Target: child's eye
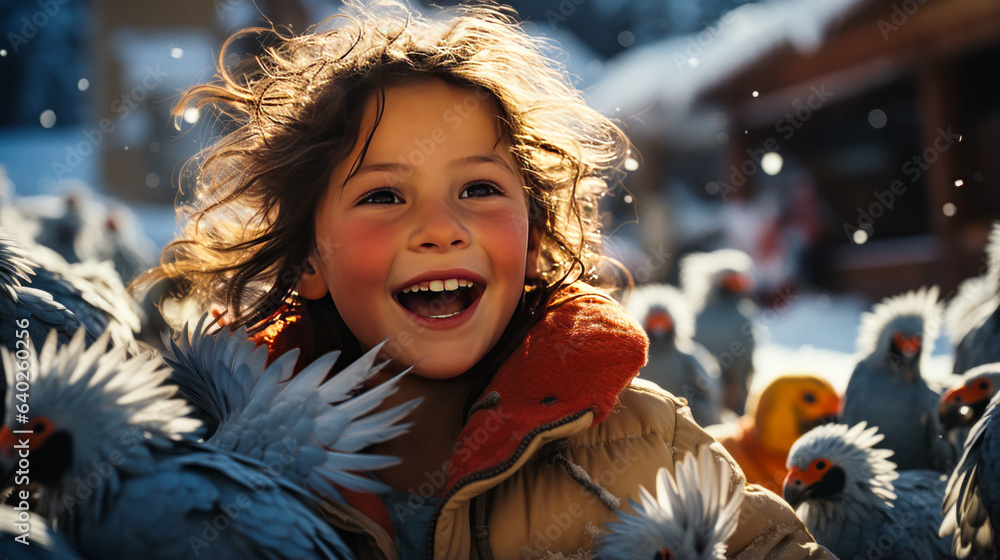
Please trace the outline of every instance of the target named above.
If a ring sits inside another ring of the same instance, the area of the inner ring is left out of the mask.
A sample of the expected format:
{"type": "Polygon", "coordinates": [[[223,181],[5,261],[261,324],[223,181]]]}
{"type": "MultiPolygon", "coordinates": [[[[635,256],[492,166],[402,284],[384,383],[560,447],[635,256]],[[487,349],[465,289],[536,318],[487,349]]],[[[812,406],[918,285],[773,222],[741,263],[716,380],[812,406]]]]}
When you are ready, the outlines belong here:
{"type": "Polygon", "coordinates": [[[478,181],[471,184],[464,189],[460,195],[460,198],[470,198],[487,197],[496,194],[502,194],[502,190],[498,186],[491,182],[487,181],[478,181]]]}
{"type": "Polygon", "coordinates": [[[370,192],[360,199],[359,204],[371,204],[386,205],[399,203],[401,200],[399,196],[389,188],[381,188],[370,192]]]}

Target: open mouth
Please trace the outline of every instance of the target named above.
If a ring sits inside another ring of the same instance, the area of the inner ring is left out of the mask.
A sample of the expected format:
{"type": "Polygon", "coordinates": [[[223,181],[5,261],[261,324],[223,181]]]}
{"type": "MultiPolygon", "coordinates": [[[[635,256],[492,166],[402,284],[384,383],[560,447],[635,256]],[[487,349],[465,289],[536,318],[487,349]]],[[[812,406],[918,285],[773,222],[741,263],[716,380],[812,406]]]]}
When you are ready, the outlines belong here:
{"type": "Polygon", "coordinates": [[[395,298],[403,308],[419,316],[432,319],[442,319],[458,315],[470,307],[483,294],[484,286],[469,280],[453,278],[449,279],[420,282],[407,287],[395,294],[395,298]]]}

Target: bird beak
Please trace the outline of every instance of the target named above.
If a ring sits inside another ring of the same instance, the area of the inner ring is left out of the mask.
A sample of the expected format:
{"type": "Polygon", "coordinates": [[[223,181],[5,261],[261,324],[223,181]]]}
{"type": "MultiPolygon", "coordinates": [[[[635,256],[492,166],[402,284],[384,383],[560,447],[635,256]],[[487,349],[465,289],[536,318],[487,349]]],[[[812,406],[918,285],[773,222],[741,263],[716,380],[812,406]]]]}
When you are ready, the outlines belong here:
{"type": "Polygon", "coordinates": [[[792,466],[787,473],[784,481],[782,494],[784,499],[794,509],[808,498],[809,492],[813,484],[820,478],[819,473],[813,472],[806,472],[796,466],[792,466]]]}
{"type": "Polygon", "coordinates": [[[737,273],[728,273],[720,281],[721,286],[730,292],[739,293],[749,293],[753,287],[753,282],[749,275],[737,273]]]}
{"type": "Polygon", "coordinates": [[[828,423],[825,421],[829,418],[836,418],[840,411],[842,404],[842,400],[840,396],[835,393],[827,393],[820,396],[820,406],[818,411],[822,416],[817,424],[828,423]]]}
{"type": "Polygon", "coordinates": [[[660,338],[664,337],[672,331],[674,327],[672,318],[668,313],[661,311],[656,311],[648,313],[645,324],[645,329],[649,336],[660,338]]]}
{"type": "Polygon", "coordinates": [[[939,407],[939,421],[944,429],[949,430],[958,427],[971,427],[984,413],[992,397],[989,388],[982,388],[973,380],[961,386],[949,390],[942,396],[939,407]]]}
{"type": "Polygon", "coordinates": [[[920,352],[922,345],[922,337],[919,333],[911,337],[906,337],[899,333],[895,333],[893,337],[894,342],[901,355],[908,361],[914,359],[920,352]]]}

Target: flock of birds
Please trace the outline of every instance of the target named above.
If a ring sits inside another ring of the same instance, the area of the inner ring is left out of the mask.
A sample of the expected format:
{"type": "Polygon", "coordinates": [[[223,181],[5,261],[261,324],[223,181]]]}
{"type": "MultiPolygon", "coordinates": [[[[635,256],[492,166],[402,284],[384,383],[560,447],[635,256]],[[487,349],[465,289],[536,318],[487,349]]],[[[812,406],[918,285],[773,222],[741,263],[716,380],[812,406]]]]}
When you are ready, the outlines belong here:
{"type": "Polygon", "coordinates": [[[0,506],[0,558],[82,558],[351,558],[351,550],[320,513],[323,501],[343,501],[342,490],[384,492],[385,485],[355,472],[376,470],[397,463],[397,458],[361,453],[366,447],[401,435],[409,426],[401,421],[419,400],[371,414],[396,388],[399,376],[359,395],[355,391],[385,365],[375,363],[378,347],[333,376],[328,376],[340,353],[327,353],[296,373],[297,349],[268,362],[268,351],[249,338],[245,329],[214,328],[208,313],[176,333],[153,331],[142,307],[129,296],[115,261],[77,254],[81,236],[95,235],[83,219],[79,194],[68,195],[61,216],[35,217],[18,205],[5,205],[0,216],[0,362],[4,400],[0,410],[0,484],[4,505],[0,506]]]}
{"type": "MultiPolygon", "coordinates": [[[[626,307],[650,334],[650,360],[639,375],[688,400],[693,417],[727,449],[749,480],[776,492],[790,504],[818,542],[841,558],[922,559],[998,557],[1000,514],[1000,312],[1000,222],[994,222],[987,245],[985,273],[963,282],[950,302],[940,301],[938,287],[926,287],[886,298],[862,315],[857,341],[857,359],[845,391],[840,395],[826,379],[807,372],[778,375],[745,403],[729,400],[747,394],[753,372],[749,362],[734,359],[742,349],[752,353],[756,307],[748,289],[751,264],[745,254],[728,250],[691,255],[681,260],[681,286],[649,285],[638,287],[626,307]],[[943,325],[949,333],[955,361],[949,387],[933,388],[924,378],[926,360],[943,325]]],[[[710,519],[693,527],[687,542],[719,543],[710,519]]],[[[707,546],[672,558],[724,558],[718,548],[707,546]]],[[[657,524],[665,514],[650,514],[649,493],[643,492],[644,523],[657,524]]],[[[706,505],[718,497],[718,488],[706,488],[703,484],[682,491],[707,493],[706,505]]],[[[658,484],[660,509],[671,512],[669,489],[658,484]]],[[[635,517],[625,517],[628,527],[642,525],[635,517]]],[[[725,515],[717,504],[710,510],[725,515]]]]}
{"type": "MultiPolygon", "coordinates": [[[[4,398],[0,411],[0,486],[8,493],[0,511],[0,556],[15,558],[351,558],[349,547],[321,515],[322,503],[343,503],[342,490],[380,492],[388,488],[370,477],[357,475],[395,464],[396,458],[364,453],[369,446],[402,435],[416,400],[371,414],[395,389],[398,378],[366,391],[356,390],[385,365],[376,362],[377,348],[331,377],[339,353],[326,354],[296,373],[297,350],[272,360],[242,329],[220,328],[206,314],[177,332],[158,332],[144,307],[129,298],[121,279],[130,275],[106,253],[66,255],[43,245],[59,238],[77,251],[82,244],[52,224],[5,203],[0,210],[0,359],[4,398]]],[[[805,372],[778,376],[756,395],[750,395],[757,309],[751,297],[750,258],[734,250],[689,255],[681,262],[681,286],[649,285],[635,289],[625,306],[650,334],[650,361],[639,375],[688,400],[693,417],[724,445],[748,477],[785,498],[818,541],[841,558],[996,558],[1000,509],[1000,221],[994,225],[987,249],[988,271],[965,282],[947,307],[934,287],[889,297],[863,316],[859,334],[859,360],[842,396],[823,378],[805,372]],[[925,382],[921,366],[943,322],[953,338],[955,385],[942,394],[925,382]]],[[[724,559],[726,541],[737,526],[743,493],[731,487],[732,469],[703,448],[658,473],[655,489],[641,488],[598,539],[598,558],[724,559]]],[[[65,216],[81,211],[79,202],[66,202],[65,216]]]]}

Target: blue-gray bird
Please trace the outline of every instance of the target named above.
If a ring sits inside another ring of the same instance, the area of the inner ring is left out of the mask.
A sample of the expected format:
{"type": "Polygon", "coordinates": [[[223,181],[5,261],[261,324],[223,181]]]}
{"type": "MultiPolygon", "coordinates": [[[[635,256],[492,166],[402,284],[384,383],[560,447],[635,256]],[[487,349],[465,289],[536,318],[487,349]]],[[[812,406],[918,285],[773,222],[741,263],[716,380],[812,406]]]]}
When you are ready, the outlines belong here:
{"type": "Polygon", "coordinates": [[[131,297],[110,261],[99,261],[90,260],[78,263],[69,263],[49,248],[37,245],[26,246],[36,265],[31,285],[47,292],[57,301],[73,312],[93,337],[109,331],[113,345],[127,347],[132,354],[141,350],[136,342],[136,335],[141,329],[142,313],[137,302],[131,297]]]}
{"type": "Polygon", "coordinates": [[[664,467],[657,472],[655,497],[643,487],[639,486],[640,502],[629,499],[630,504],[636,513],[617,512],[620,523],[607,523],[608,533],[601,536],[597,556],[602,560],[624,560],[643,559],[666,560],[721,560],[725,558],[726,542],[736,529],[743,498],[742,490],[732,488],[733,474],[728,461],[720,460],[706,444],[696,453],[690,453],[677,463],[674,476],[664,467]]]}
{"type": "Polygon", "coordinates": [[[840,422],[852,426],[864,420],[877,428],[884,438],[880,446],[894,451],[894,461],[899,470],[928,469],[949,472],[958,456],[958,449],[943,438],[938,418],[939,394],[928,386],[922,375],[922,364],[931,353],[941,320],[942,307],[938,300],[937,286],[913,291],[884,299],[862,317],[857,344],[861,358],[854,369],[844,394],[840,422]]]}
{"type": "Polygon", "coordinates": [[[893,451],[874,447],[883,439],[877,428],[860,421],[857,425],[831,424],[820,426],[803,435],[790,449],[783,495],[817,541],[841,558],[878,558],[886,560],[936,560],[951,558],[947,540],[939,537],[937,531],[941,520],[940,507],[945,488],[944,476],[933,470],[914,470],[898,472],[890,459],[893,451]]]}
{"type": "Polygon", "coordinates": [[[50,215],[37,216],[38,228],[33,240],[37,243],[51,249],[61,256],[66,262],[73,263],[82,262],[82,254],[89,253],[87,246],[93,244],[96,235],[100,231],[89,226],[89,222],[84,209],[89,190],[82,187],[68,190],[61,198],[61,209],[57,212],[50,215]]]}
{"type": "Polygon", "coordinates": [[[352,398],[354,391],[388,363],[374,364],[382,345],[376,347],[329,379],[324,381],[341,353],[333,351],[319,358],[299,372],[294,371],[299,349],[290,350],[267,365],[268,349],[249,338],[245,328],[233,331],[227,326],[210,333],[211,316],[205,313],[191,329],[187,323],[177,337],[164,337],[163,359],[171,367],[171,380],[178,385],[181,394],[197,408],[198,416],[211,430],[205,445],[278,465],[285,478],[329,500],[343,501],[334,484],[359,491],[378,492],[387,489],[381,483],[348,471],[370,471],[398,464],[397,458],[358,453],[365,448],[397,437],[409,429],[409,424],[398,422],[421,402],[417,399],[369,416],[365,416],[395,391],[398,376],[352,398]],[[296,452],[290,456],[288,452],[290,443],[296,452]]]}
{"type": "Polygon", "coordinates": [[[720,369],[718,363],[705,348],[691,339],[694,331],[693,315],[683,293],[675,287],[663,284],[650,284],[637,288],[629,297],[626,308],[630,315],[643,326],[649,338],[649,354],[647,363],[640,372],[640,376],[659,385],[666,390],[687,400],[695,421],[703,427],[718,424],[721,420],[723,409],[721,398],[720,369]]]}
{"type": "Polygon", "coordinates": [[[47,520],[27,510],[27,500],[21,500],[17,495],[10,500],[15,506],[0,505],[0,558],[14,560],[79,560],[83,558],[72,544],[61,535],[52,530],[47,520]]]}
{"type": "MultiPolygon", "coordinates": [[[[107,333],[87,348],[81,331],[59,349],[52,333],[39,353],[29,349],[30,409],[23,417],[15,415],[16,396],[9,392],[5,426],[0,434],[0,473],[11,477],[17,468],[17,445],[26,440],[32,459],[31,482],[43,486],[38,509],[49,513],[55,528],[74,539],[85,556],[106,559],[129,558],[169,559],[222,558],[274,559],[295,558],[350,558],[350,551],[336,532],[316,513],[321,497],[292,482],[292,475],[322,488],[322,479],[335,479],[325,460],[345,465],[349,461],[308,438],[328,430],[343,432],[354,416],[353,397],[337,405],[317,406],[319,395],[329,392],[321,382],[334,360],[329,354],[303,370],[276,395],[263,395],[286,372],[283,365],[267,369],[248,398],[245,438],[235,437],[235,447],[259,451],[256,458],[225,450],[225,440],[214,446],[196,441],[201,423],[188,417],[189,405],[175,396],[177,388],[168,382],[170,372],[158,357],[144,353],[128,359],[124,348],[107,348],[107,333]],[[316,462],[323,466],[315,472],[291,472],[298,467],[316,462]],[[246,445],[252,435],[258,438],[259,446],[246,445]],[[279,445],[285,446],[276,458],[271,452],[279,445]],[[287,401],[301,398],[301,407],[287,401]]],[[[10,383],[15,357],[5,350],[1,351],[10,383]]],[[[358,459],[359,469],[367,468],[365,458],[358,459]]]]}
{"type": "Polygon", "coordinates": [[[126,206],[116,205],[108,209],[103,224],[103,238],[97,249],[97,260],[110,260],[124,282],[129,282],[148,269],[157,264],[158,251],[154,243],[141,230],[133,213],[126,206]]]}
{"type": "Polygon", "coordinates": [[[1000,432],[997,428],[1000,423],[1000,393],[996,393],[980,420],[973,426],[966,440],[963,454],[949,480],[941,509],[943,516],[939,535],[951,539],[952,551],[956,557],[981,559],[996,558],[1000,545],[997,528],[1000,517],[1000,432]]]}
{"type": "MultiPolygon", "coordinates": [[[[988,363],[1000,362],[1000,221],[994,221],[986,250],[986,254],[988,268],[981,281],[983,291],[988,289],[992,296],[987,301],[976,306],[966,314],[964,322],[954,321],[962,325],[955,329],[961,336],[954,350],[955,360],[953,372],[962,373],[977,366],[988,363]]],[[[960,290],[956,296],[976,301],[976,296],[967,296],[960,290]]]]}
{"type": "MultiPolygon", "coordinates": [[[[51,294],[31,286],[37,265],[30,259],[12,234],[0,228],[0,319],[5,327],[0,329],[0,344],[14,352],[35,342],[44,340],[50,330],[56,332],[59,342],[67,342],[81,325],[80,320],[62,304],[54,300],[51,294]]],[[[0,418],[3,418],[6,387],[6,377],[0,374],[0,418]]],[[[90,342],[99,333],[88,335],[90,342]]]]}
{"type": "MultiPolygon", "coordinates": [[[[32,340],[43,341],[51,329],[57,331],[60,341],[67,342],[81,325],[80,320],[62,304],[54,300],[51,294],[33,286],[37,265],[30,258],[13,235],[0,229],[0,317],[10,328],[0,329],[0,343],[14,351],[17,340],[25,338],[18,335],[19,330],[24,329],[32,340]],[[26,325],[20,329],[14,327],[21,324],[26,325]]],[[[91,334],[91,340],[101,333],[91,334]]]]}
{"type": "Polygon", "coordinates": [[[981,419],[994,395],[1000,392],[1000,362],[975,367],[963,374],[960,381],[954,384],[942,395],[938,412],[939,420],[946,437],[961,449],[964,445],[969,429],[981,419]]]}
{"type": "Polygon", "coordinates": [[[755,321],[760,311],[752,296],[753,282],[751,274],[752,260],[746,253],[733,249],[723,249],[707,253],[695,253],[685,256],[680,262],[681,287],[695,312],[696,320],[693,339],[704,346],[716,359],[720,365],[724,405],[738,415],[744,415],[749,385],[754,370],[752,358],[755,347],[755,321]]]}
{"type": "MultiPolygon", "coordinates": [[[[992,309],[988,304],[996,297],[997,293],[996,287],[987,274],[967,278],[960,283],[955,294],[947,304],[944,318],[949,340],[953,348],[957,348],[963,339],[975,326],[989,315],[992,309]]],[[[954,373],[963,373],[953,369],[954,373]]]]}

